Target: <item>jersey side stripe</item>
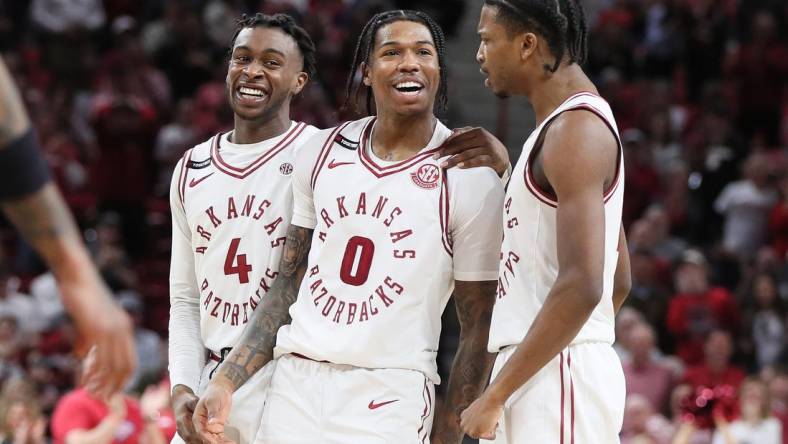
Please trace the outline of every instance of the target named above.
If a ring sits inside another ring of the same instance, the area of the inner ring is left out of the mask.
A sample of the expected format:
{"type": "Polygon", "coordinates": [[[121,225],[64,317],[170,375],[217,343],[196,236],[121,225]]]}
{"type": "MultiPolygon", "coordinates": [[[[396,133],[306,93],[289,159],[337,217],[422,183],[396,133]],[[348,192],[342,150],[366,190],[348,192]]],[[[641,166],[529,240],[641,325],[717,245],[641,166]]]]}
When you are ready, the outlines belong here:
{"type": "Polygon", "coordinates": [[[453,256],[453,247],[448,230],[449,210],[449,194],[447,174],[445,168],[441,177],[441,192],[439,198],[439,217],[442,235],[442,242],[445,249],[449,256],[453,256]]]}

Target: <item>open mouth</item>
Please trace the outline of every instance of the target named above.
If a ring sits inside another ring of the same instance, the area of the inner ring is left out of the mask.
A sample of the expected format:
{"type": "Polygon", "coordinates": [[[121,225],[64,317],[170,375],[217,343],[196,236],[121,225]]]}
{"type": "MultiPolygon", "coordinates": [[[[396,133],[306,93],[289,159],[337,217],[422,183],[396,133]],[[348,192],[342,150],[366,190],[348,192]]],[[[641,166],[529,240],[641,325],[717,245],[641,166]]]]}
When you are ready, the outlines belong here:
{"type": "Polygon", "coordinates": [[[236,96],[243,101],[247,101],[252,102],[261,101],[267,97],[267,93],[263,89],[254,87],[246,86],[241,86],[236,89],[236,96]]]}
{"type": "Polygon", "coordinates": [[[403,81],[405,82],[400,82],[395,85],[395,89],[401,93],[408,95],[416,95],[424,89],[424,85],[418,82],[412,81],[403,81]]]}

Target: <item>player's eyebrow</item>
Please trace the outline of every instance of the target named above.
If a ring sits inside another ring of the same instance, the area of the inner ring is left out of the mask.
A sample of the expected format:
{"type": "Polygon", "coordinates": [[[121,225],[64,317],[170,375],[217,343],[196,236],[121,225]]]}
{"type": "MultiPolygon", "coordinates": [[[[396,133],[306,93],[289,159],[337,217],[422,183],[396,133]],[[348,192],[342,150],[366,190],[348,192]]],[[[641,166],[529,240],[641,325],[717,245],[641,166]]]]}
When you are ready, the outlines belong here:
{"type": "MultiPolygon", "coordinates": [[[[401,42],[389,40],[390,41],[385,41],[379,45],[382,47],[389,45],[399,45],[402,43],[401,42]]],[[[417,45],[429,45],[434,47],[434,42],[425,40],[421,40],[414,43],[417,45]]]]}
{"type": "MultiPolygon", "coordinates": [[[[262,52],[267,53],[274,53],[279,55],[282,57],[286,57],[286,55],[281,51],[274,48],[267,48],[262,52]]],[[[249,47],[245,45],[239,45],[239,46],[234,47],[233,52],[240,50],[252,51],[252,48],[249,47]]]]}

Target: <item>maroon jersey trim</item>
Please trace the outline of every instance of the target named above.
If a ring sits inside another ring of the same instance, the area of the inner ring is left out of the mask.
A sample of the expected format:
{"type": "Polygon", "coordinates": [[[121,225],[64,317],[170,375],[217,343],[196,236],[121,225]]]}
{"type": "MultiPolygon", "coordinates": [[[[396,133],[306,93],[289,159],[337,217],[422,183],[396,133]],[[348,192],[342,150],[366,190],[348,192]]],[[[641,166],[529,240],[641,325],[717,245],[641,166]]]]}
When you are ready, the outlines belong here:
{"type": "Polygon", "coordinates": [[[427,379],[425,377],[423,391],[424,407],[423,412],[421,418],[421,425],[417,431],[417,433],[420,438],[422,443],[424,444],[429,436],[430,432],[429,428],[425,428],[425,424],[426,420],[430,415],[432,411],[432,401],[431,394],[429,388],[427,379]]]}
{"type": "Polygon", "coordinates": [[[218,134],[214,140],[211,151],[211,156],[217,169],[226,174],[234,178],[243,179],[247,177],[258,169],[287,147],[302,133],[306,126],[303,122],[298,122],[274,147],[263,153],[250,164],[242,168],[231,165],[224,160],[221,155],[220,145],[223,134],[218,134]]]}
{"type": "Polygon", "coordinates": [[[362,131],[362,135],[358,150],[360,162],[375,176],[379,178],[404,171],[432,156],[439,149],[436,148],[421,152],[410,158],[387,166],[378,165],[366,152],[369,138],[376,118],[371,118],[365,125],[362,131]]]}
{"type": "Polygon", "coordinates": [[[348,126],[351,122],[346,122],[336,127],[333,131],[332,131],[322,147],[312,171],[310,185],[313,190],[314,190],[317,179],[329,155],[336,137],[344,128],[348,126]]]}
{"type": "Polygon", "coordinates": [[[449,217],[449,200],[450,200],[448,183],[447,172],[444,168],[441,177],[441,192],[439,198],[439,217],[442,235],[442,243],[446,251],[451,258],[453,255],[453,245],[449,231],[448,225],[449,217]]]}
{"type": "MultiPolygon", "coordinates": [[[[616,132],[612,125],[601,111],[595,107],[589,104],[579,104],[566,109],[555,115],[544,125],[542,131],[546,130],[550,122],[565,112],[575,110],[586,110],[595,114],[604,122],[616,139],[618,146],[618,151],[616,169],[614,179],[603,194],[604,203],[607,203],[612,197],[620,182],[621,158],[623,147],[619,136],[616,132]]],[[[556,208],[558,204],[557,197],[553,192],[542,189],[537,183],[533,175],[532,166],[533,160],[540,151],[541,146],[534,148],[529,154],[525,167],[525,184],[529,191],[539,200],[549,206],[556,208]]],[[[573,98],[583,95],[599,97],[590,93],[579,93],[571,97],[573,98]]],[[[537,141],[541,138],[541,134],[537,137],[537,141]]]]}

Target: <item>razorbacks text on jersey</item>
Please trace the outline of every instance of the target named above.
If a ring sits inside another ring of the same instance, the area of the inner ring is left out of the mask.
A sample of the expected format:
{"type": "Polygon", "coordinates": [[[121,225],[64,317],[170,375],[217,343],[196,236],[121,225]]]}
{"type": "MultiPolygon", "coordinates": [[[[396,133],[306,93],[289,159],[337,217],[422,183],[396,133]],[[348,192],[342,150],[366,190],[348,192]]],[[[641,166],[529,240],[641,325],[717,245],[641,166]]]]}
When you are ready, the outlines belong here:
{"type": "Polygon", "coordinates": [[[173,244],[170,280],[171,298],[170,345],[170,369],[173,385],[182,383],[196,390],[199,376],[204,364],[205,348],[216,354],[236,343],[255,309],[276,276],[292,209],[291,181],[296,153],[305,141],[318,130],[314,127],[294,121],[283,135],[254,144],[238,145],[230,142],[227,134],[219,134],[187,151],[176,167],[172,182],[170,197],[173,220],[173,244]],[[195,330],[195,319],[199,319],[199,330],[195,330]]]}
{"type": "Polygon", "coordinates": [[[294,204],[293,224],[314,230],[306,271],[297,300],[290,309],[292,323],[279,329],[275,355],[294,353],[316,360],[368,368],[394,368],[419,370],[434,382],[439,382],[435,360],[441,326],[441,315],[453,290],[455,280],[475,281],[496,279],[501,235],[500,223],[503,188],[495,172],[488,168],[442,170],[432,156],[451,131],[438,121],[429,144],[412,158],[399,162],[386,162],[376,157],[369,147],[376,117],[370,117],[322,131],[304,146],[297,160],[293,180],[294,204]]]}
{"type": "Polygon", "coordinates": [[[618,244],[624,193],[623,154],[615,120],[608,104],[599,96],[584,92],[572,96],[559,106],[534,130],[526,141],[521,155],[513,171],[505,199],[503,222],[504,239],[502,245],[496,302],[493,313],[488,350],[495,353],[507,346],[519,344],[540,310],[557,277],[558,271],[556,217],[556,196],[541,190],[535,182],[530,167],[539,149],[534,149],[543,132],[550,122],[565,111],[582,109],[595,113],[612,131],[619,143],[619,156],[615,179],[602,197],[604,201],[605,225],[604,270],[602,299],[571,344],[598,341],[612,344],[614,340],[614,313],[612,300],[613,280],[618,258],[618,244]]]}

